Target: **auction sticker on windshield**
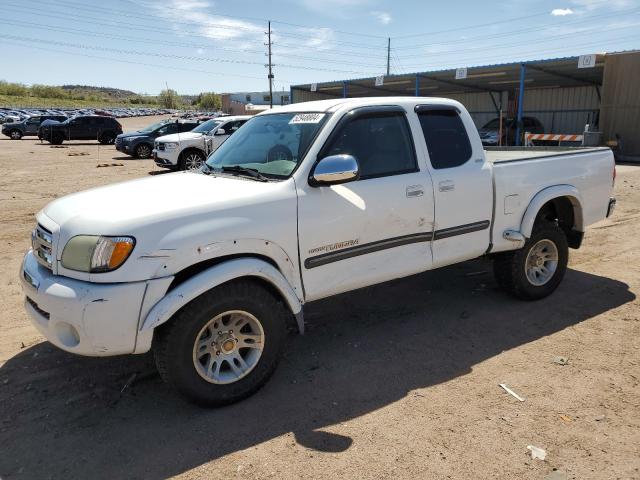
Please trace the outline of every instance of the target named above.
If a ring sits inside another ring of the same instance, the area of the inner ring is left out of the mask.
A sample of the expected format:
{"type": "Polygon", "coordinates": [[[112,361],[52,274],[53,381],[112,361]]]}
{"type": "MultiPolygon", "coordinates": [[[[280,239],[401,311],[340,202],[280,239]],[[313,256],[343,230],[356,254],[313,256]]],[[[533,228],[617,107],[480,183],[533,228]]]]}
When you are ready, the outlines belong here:
{"type": "Polygon", "coordinates": [[[325,114],[323,113],[306,113],[304,114],[296,114],[289,122],[289,124],[299,124],[308,123],[313,124],[318,123],[324,118],[325,114]]]}

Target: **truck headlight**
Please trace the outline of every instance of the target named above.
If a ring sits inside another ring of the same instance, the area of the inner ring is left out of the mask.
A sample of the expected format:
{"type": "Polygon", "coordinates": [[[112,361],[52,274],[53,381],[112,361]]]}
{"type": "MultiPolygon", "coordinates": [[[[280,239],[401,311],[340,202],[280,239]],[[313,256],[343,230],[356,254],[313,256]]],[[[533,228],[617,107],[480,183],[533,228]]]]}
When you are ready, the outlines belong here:
{"type": "Polygon", "coordinates": [[[117,237],[82,235],[71,238],[64,247],[61,261],[64,268],[79,271],[91,273],[109,272],[118,268],[127,260],[135,245],[135,238],[124,236],[117,237]]]}
{"type": "Polygon", "coordinates": [[[165,149],[170,150],[172,150],[178,148],[178,143],[176,142],[168,142],[163,145],[165,145],[165,149]]]}

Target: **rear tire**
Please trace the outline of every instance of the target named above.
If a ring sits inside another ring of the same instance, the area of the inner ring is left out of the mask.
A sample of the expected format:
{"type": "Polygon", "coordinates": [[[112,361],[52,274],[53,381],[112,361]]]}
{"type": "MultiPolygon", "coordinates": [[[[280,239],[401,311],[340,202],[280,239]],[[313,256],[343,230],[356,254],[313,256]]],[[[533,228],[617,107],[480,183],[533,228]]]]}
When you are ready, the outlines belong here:
{"type": "Polygon", "coordinates": [[[494,258],[494,274],[498,283],[505,291],[518,298],[525,300],[536,300],[549,296],[558,286],[566,273],[568,258],[568,247],[566,235],[556,222],[542,221],[536,223],[531,236],[522,249],[497,254],[494,258]]]}
{"type": "Polygon", "coordinates": [[[54,134],[51,138],[50,143],[54,145],[60,145],[63,143],[64,139],[63,135],[61,134],[54,134]]]}
{"type": "Polygon", "coordinates": [[[155,337],[153,349],[157,367],[163,380],[174,387],[192,402],[202,406],[219,406],[236,402],[250,396],[265,384],[277,366],[287,334],[286,324],[289,313],[281,302],[260,284],[250,280],[238,280],[221,285],[196,298],[176,313],[170,321],[159,328],[155,337]]]}
{"type": "Polygon", "coordinates": [[[99,143],[105,145],[109,144],[113,144],[115,141],[115,135],[111,132],[104,132],[99,139],[99,143]]]}
{"type": "Polygon", "coordinates": [[[10,131],[10,138],[13,140],[19,140],[21,139],[23,135],[21,131],[16,129],[10,131]]]}

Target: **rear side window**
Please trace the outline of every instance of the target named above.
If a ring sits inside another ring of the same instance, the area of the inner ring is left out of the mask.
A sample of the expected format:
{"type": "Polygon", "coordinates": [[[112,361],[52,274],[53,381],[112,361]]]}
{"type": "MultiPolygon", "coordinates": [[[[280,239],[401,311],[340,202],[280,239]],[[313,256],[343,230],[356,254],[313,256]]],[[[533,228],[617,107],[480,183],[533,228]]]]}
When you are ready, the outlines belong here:
{"type": "Polygon", "coordinates": [[[458,113],[454,110],[442,109],[444,110],[430,110],[419,112],[419,117],[428,150],[431,163],[434,169],[442,169],[456,167],[464,164],[471,158],[472,152],[471,145],[466,130],[458,113]]]}
{"type": "Polygon", "coordinates": [[[323,156],[342,154],[349,154],[355,157],[359,164],[361,179],[365,179],[418,171],[411,135],[406,118],[402,112],[385,112],[357,117],[342,127],[324,150],[323,156]]]}

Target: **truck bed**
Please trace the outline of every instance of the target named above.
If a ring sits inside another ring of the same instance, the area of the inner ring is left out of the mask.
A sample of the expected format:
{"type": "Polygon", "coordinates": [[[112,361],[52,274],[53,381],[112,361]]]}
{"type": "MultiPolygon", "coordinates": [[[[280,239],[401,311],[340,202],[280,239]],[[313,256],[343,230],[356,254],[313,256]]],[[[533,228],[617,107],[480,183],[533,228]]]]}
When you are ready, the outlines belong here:
{"type": "Polygon", "coordinates": [[[494,163],[516,162],[541,158],[556,157],[601,151],[610,149],[607,147],[564,147],[543,146],[539,147],[485,147],[485,153],[488,161],[494,163]]]}

